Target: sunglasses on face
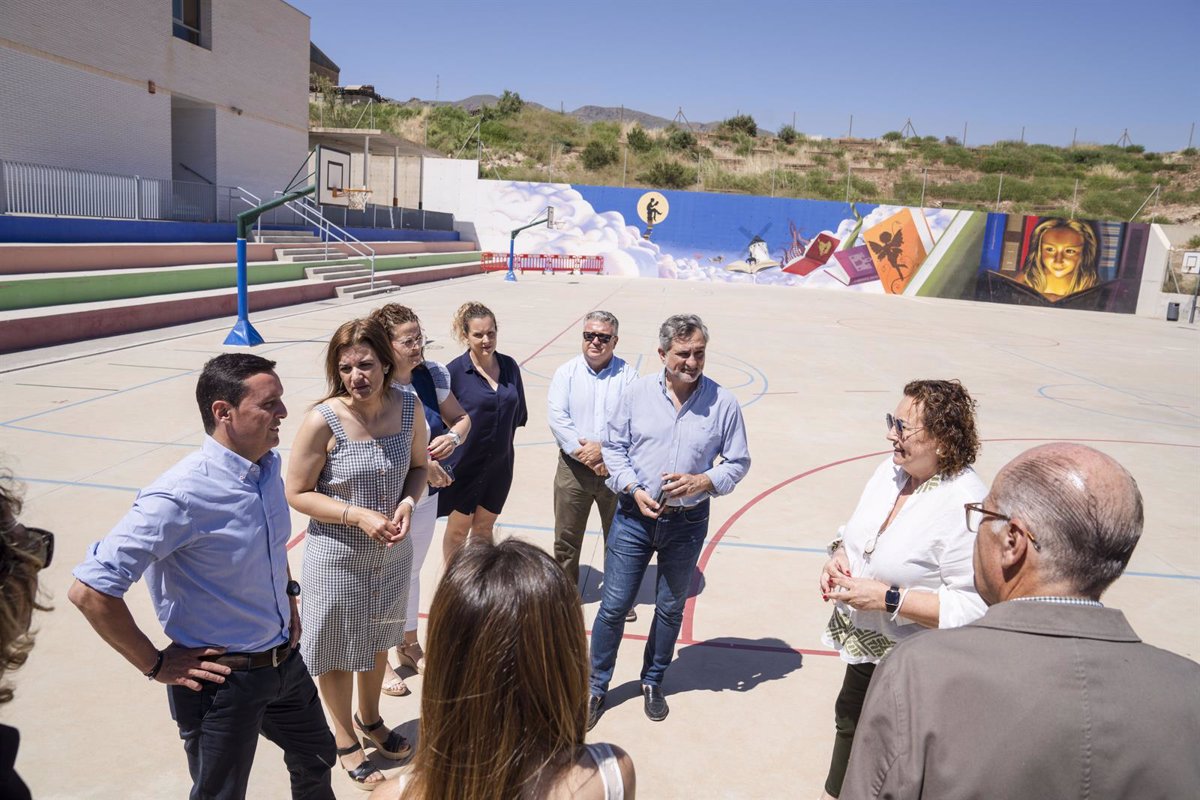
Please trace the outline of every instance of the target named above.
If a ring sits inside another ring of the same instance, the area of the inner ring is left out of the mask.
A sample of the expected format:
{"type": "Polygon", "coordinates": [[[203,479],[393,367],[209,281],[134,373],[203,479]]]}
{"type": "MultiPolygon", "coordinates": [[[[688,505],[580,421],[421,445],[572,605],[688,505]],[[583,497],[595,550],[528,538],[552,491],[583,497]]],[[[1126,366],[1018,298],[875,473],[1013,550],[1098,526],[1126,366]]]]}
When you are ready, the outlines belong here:
{"type": "Polygon", "coordinates": [[[614,334],[608,334],[588,331],[583,333],[583,339],[588,342],[597,341],[601,344],[608,344],[612,339],[614,334]]]}
{"type": "Polygon", "coordinates": [[[49,567],[53,558],[55,546],[55,538],[52,532],[39,528],[25,526],[18,523],[0,535],[0,543],[7,547],[26,553],[41,562],[41,570],[49,567]]]}
{"type": "Polygon", "coordinates": [[[922,427],[911,428],[902,420],[889,413],[885,415],[885,422],[888,430],[895,430],[898,438],[902,438],[917,431],[922,430],[922,427]]]}

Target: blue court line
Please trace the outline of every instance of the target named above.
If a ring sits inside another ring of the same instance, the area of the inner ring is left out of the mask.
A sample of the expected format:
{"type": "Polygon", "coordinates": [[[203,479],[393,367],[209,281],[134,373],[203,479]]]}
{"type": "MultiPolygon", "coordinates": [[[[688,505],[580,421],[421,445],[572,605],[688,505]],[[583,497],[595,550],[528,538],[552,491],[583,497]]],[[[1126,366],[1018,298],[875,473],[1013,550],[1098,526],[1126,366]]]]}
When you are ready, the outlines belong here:
{"type": "Polygon", "coordinates": [[[109,490],[122,491],[135,493],[141,490],[137,487],[133,487],[105,484],[38,478],[16,475],[13,479],[25,483],[37,483],[109,490]]]}
{"type": "MultiPolygon", "coordinates": [[[[1106,384],[1092,378],[1066,370],[1060,367],[1036,360],[1028,356],[1010,351],[996,345],[991,345],[996,349],[1011,356],[1018,357],[1065,375],[1069,375],[1109,390],[1132,397],[1145,402],[1169,408],[1169,406],[1155,399],[1138,394],[1132,391],[1106,384]]],[[[1200,418],[1200,414],[1195,414],[1175,409],[1170,409],[1178,413],[1195,418],[1200,418]]]]}
{"type": "MultiPolygon", "coordinates": [[[[201,369],[193,369],[177,374],[164,377],[121,389],[96,397],[73,402],[40,412],[0,422],[0,426],[8,426],[12,424],[52,414],[101,400],[107,400],[122,394],[138,390],[165,382],[171,381],[199,373],[201,369]]],[[[306,342],[289,342],[257,352],[256,355],[263,355],[306,342]]]]}
{"type": "MultiPolygon", "coordinates": [[[[742,542],[734,542],[723,540],[718,543],[717,548],[743,548],[787,552],[813,553],[825,555],[828,551],[823,547],[804,547],[742,542]]],[[[1129,571],[1125,571],[1122,576],[1200,581],[1200,575],[1176,574],[1129,571]]],[[[498,522],[496,527],[539,532],[554,532],[554,527],[498,522]]],[[[585,536],[600,536],[602,531],[594,530],[585,530],[585,536]]]]}
{"type": "MultiPolygon", "coordinates": [[[[1089,405],[1078,404],[1046,394],[1047,389],[1072,386],[1080,386],[1084,384],[1052,384],[1039,387],[1036,392],[1046,399],[1069,407],[1093,413],[1116,418],[1169,427],[1200,428],[1200,425],[1196,425],[1179,422],[1162,421],[1149,418],[1118,414],[1101,410],[1089,405]]],[[[1167,408],[1171,412],[1183,414],[1189,413],[1158,403],[1157,405],[1167,408]]]]}
{"type": "MultiPolygon", "coordinates": [[[[18,475],[14,479],[26,483],[37,483],[128,492],[133,493],[140,491],[139,487],[133,487],[85,482],[37,478],[18,475]]],[[[826,550],[821,547],[803,547],[727,541],[723,540],[716,545],[721,548],[730,547],[789,552],[795,552],[825,554],[826,550]]],[[[1176,574],[1130,571],[1125,571],[1123,576],[1200,581],[1200,575],[1176,574]]],[[[497,523],[496,528],[544,532],[554,532],[554,527],[509,523],[497,523]]],[[[594,530],[585,530],[586,536],[600,536],[602,531],[594,530]]]]}

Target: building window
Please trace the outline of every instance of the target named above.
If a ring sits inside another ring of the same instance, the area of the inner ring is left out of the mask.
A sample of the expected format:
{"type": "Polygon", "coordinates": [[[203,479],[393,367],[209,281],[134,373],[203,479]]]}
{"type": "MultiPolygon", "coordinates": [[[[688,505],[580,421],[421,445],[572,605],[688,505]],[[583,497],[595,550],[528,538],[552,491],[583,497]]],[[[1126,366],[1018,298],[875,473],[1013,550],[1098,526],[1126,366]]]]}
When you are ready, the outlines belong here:
{"type": "Polygon", "coordinates": [[[196,45],[201,45],[201,0],[172,0],[173,12],[173,36],[182,39],[196,45]]]}

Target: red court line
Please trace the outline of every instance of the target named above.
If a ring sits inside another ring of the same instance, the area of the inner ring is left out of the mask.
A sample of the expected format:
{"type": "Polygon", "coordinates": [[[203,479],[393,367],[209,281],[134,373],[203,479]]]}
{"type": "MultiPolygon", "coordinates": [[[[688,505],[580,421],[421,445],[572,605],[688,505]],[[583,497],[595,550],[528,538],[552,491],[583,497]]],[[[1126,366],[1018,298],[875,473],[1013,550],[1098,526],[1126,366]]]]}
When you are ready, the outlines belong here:
{"type": "MultiPolygon", "coordinates": [[[[877,457],[891,451],[877,451],[839,460],[822,465],[793,476],[769,488],[753,498],[729,517],[706,546],[697,564],[697,570],[702,575],[713,553],[726,532],[749,510],[771,494],[788,485],[803,478],[836,466],[872,457],[877,457]]],[[[686,603],[680,638],[694,643],[693,624],[699,579],[693,574],[692,584],[689,588],[689,597],[686,603]]],[[[821,654],[837,654],[832,651],[809,651],[821,654]]]]}
{"type": "MultiPolygon", "coordinates": [[[[883,455],[891,451],[878,451],[847,458],[825,464],[795,475],[763,491],[737,510],[721,527],[706,546],[697,564],[697,571],[703,576],[710,558],[724,535],[747,511],[773,493],[798,480],[833,467],[872,457],[883,455]]],[[[1192,448],[1200,448],[1199,445],[1137,440],[1078,438],[1053,438],[1005,437],[980,440],[984,442],[1016,442],[1043,443],[1060,441],[1091,444],[1111,443],[1192,448]]],[[[693,574],[679,640],[696,645],[693,635],[693,625],[699,578],[693,574]]],[[[797,652],[826,655],[837,655],[834,651],[798,651],[797,652]]]]}
{"type": "MultiPolygon", "coordinates": [[[[711,539],[703,551],[697,565],[698,572],[703,575],[714,551],[726,533],[750,509],[775,492],[801,479],[834,467],[868,458],[884,455],[890,451],[875,451],[827,463],[790,477],[761,492],[732,514],[711,539]]],[[[751,651],[776,652],[792,652],[800,654],[836,656],[838,652],[830,650],[817,650],[696,641],[693,635],[695,608],[699,579],[693,575],[678,643],[684,645],[692,645],[751,651]]],[[[1041,443],[1060,441],[1082,443],[1111,443],[1190,448],[1200,448],[1196,445],[1138,440],[1063,438],[1002,437],[980,440],[984,442],[1018,442],[1041,443]]],[[[306,530],[302,530],[288,542],[287,549],[291,550],[305,538],[306,530]]],[[[644,641],[649,637],[639,634],[624,633],[624,638],[644,641]]],[[[533,355],[552,343],[554,338],[533,355]]]]}

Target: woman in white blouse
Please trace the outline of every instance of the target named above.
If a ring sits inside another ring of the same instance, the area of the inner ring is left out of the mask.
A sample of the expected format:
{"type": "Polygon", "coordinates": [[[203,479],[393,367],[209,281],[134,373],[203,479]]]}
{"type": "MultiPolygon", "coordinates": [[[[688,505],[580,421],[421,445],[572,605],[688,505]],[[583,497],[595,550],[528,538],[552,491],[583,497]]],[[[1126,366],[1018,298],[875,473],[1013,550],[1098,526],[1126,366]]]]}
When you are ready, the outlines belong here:
{"type": "Polygon", "coordinates": [[[854,513],[830,547],[831,556],[822,569],[819,584],[825,602],[834,601],[834,611],[823,638],[826,644],[837,649],[846,665],[845,679],[835,705],[836,734],[831,763],[822,798],[838,798],[853,742],[854,732],[875,665],[899,641],[922,629],[957,627],[983,615],[986,606],[975,591],[972,560],[975,535],[966,528],[964,504],[983,500],[988,489],[971,467],[980,446],[974,418],[974,401],[958,381],[918,380],[905,385],[903,398],[893,414],[886,415],[887,435],[893,454],[877,468],[865,488],[854,513]]]}

